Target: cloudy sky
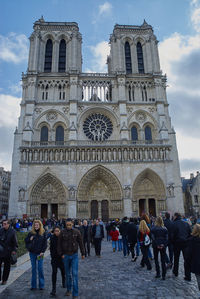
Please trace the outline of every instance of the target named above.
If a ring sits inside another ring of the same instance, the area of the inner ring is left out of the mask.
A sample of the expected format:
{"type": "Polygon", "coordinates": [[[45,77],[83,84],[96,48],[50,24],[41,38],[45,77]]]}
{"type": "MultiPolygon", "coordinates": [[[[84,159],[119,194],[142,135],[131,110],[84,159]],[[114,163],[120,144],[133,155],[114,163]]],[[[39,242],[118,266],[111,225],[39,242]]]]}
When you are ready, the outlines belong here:
{"type": "Polygon", "coordinates": [[[33,23],[43,15],[46,21],[77,21],[83,37],[83,71],[106,72],[106,58],[109,50],[108,41],[115,24],[141,25],[144,19],[153,26],[156,35],[159,41],[159,49],[162,72],[168,76],[168,97],[170,113],[173,125],[177,134],[177,140],[182,176],[188,177],[190,173],[200,170],[200,53],[200,0],[110,0],[106,1],[102,0],[17,0],[0,0],[0,7],[0,165],[9,171],[11,167],[11,161],[13,141],[13,133],[16,126],[20,110],[21,91],[20,82],[22,71],[26,73],[29,43],[28,38],[32,31],[33,23]]]}

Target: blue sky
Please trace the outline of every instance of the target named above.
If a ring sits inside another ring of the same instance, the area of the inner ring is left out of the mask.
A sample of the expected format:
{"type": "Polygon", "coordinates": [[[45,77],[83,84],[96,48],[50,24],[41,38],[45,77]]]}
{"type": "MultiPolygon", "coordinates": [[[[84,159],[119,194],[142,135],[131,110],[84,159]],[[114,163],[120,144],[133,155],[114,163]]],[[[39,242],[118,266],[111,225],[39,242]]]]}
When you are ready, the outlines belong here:
{"type": "Polygon", "coordinates": [[[172,117],[172,122],[177,132],[177,138],[182,174],[187,176],[190,172],[200,170],[200,137],[199,130],[200,124],[197,110],[200,106],[200,10],[200,0],[120,0],[77,0],[73,1],[63,0],[0,0],[0,112],[3,116],[0,120],[0,140],[4,140],[0,145],[0,165],[10,170],[14,128],[17,124],[17,114],[19,114],[19,104],[21,95],[20,80],[22,71],[26,73],[29,42],[28,38],[32,31],[33,23],[43,15],[46,21],[76,21],[83,36],[82,52],[83,56],[83,71],[94,71],[99,72],[106,71],[105,59],[108,51],[107,42],[115,24],[141,25],[144,19],[153,26],[155,34],[160,42],[159,47],[161,68],[168,77],[168,100],[170,104],[170,113],[172,117]]]}

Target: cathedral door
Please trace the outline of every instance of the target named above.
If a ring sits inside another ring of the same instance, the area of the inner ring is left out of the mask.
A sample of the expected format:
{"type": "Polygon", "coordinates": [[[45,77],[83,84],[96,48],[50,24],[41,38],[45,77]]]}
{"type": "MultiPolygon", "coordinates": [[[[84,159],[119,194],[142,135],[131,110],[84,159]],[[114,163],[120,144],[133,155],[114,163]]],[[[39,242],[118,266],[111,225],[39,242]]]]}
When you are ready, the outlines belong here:
{"type": "Polygon", "coordinates": [[[52,204],[51,207],[51,213],[53,217],[58,218],[58,204],[52,204]]]}
{"type": "Polygon", "coordinates": [[[139,202],[139,216],[141,216],[144,212],[145,214],[145,205],[146,199],[140,199],[139,202]]]}
{"type": "Polygon", "coordinates": [[[108,200],[103,200],[101,203],[101,209],[102,219],[104,222],[108,222],[109,218],[109,205],[108,200]]]}
{"type": "Polygon", "coordinates": [[[92,200],[91,203],[91,219],[93,219],[93,220],[98,218],[98,201],[94,200],[92,200]]]}
{"type": "Polygon", "coordinates": [[[48,205],[46,204],[41,204],[41,218],[48,218],[48,205]]]}
{"type": "Polygon", "coordinates": [[[148,201],[149,205],[149,215],[156,217],[156,206],[155,199],[151,198],[149,198],[149,203],[148,201]]]}

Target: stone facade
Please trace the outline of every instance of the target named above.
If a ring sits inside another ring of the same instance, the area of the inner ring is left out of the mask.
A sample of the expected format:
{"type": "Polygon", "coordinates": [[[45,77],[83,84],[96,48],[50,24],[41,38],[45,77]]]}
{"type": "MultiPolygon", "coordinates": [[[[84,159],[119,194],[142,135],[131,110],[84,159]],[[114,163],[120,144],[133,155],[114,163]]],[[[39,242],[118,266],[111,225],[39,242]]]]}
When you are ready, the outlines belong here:
{"type": "Polygon", "coordinates": [[[190,178],[188,179],[182,178],[182,184],[184,203],[185,213],[187,216],[191,216],[192,215],[198,217],[199,217],[200,213],[200,175],[198,171],[197,172],[196,176],[192,173],[190,174],[190,178]]]}
{"type": "Polygon", "coordinates": [[[14,143],[9,215],[13,216],[27,214],[33,216],[50,217],[53,213],[60,217],[68,217],[92,218],[101,217],[105,219],[125,216],[138,215],[145,211],[152,214],[157,215],[167,210],[184,212],[179,165],[175,133],[170,121],[166,91],[166,78],[160,70],[157,42],[152,27],[145,22],[140,26],[115,25],[110,41],[111,48],[108,60],[108,73],[83,73],[81,67],[82,56],[81,51],[82,38],[77,23],[46,22],[42,18],[34,23],[34,31],[31,36],[28,69],[22,78],[23,95],[21,105],[21,113],[15,134],[14,143]]]}
{"type": "Polygon", "coordinates": [[[9,198],[10,188],[11,174],[9,171],[5,171],[3,167],[0,167],[0,213],[1,217],[3,215],[7,216],[8,214],[8,208],[9,198]]]}

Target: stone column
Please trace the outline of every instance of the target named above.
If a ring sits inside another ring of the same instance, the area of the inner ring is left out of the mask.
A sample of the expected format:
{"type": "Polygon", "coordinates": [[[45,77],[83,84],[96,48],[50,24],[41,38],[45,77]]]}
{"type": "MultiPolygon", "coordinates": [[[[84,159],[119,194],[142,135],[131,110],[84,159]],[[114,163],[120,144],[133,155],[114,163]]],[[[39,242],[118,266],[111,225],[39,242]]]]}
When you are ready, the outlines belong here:
{"type": "Polygon", "coordinates": [[[124,209],[124,216],[131,217],[132,215],[132,207],[131,192],[131,186],[129,185],[124,185],[123,189],[123,193],[124,209]]]}
{"type": "Polygon", "coordinates": [[[76,186],[72,185],[71,184],[68,188],[69,195],[68,208],[68,217],[72,218],[76,218],[77,213],[76,208],[76,196],[77,190],[76,186]]]}
{"type": "Polygon", "coordinates": [[[101,201],[98,201],[98,218],[100,218],[101,220],[102,216],[101,205],[101,201]]]}
{"type": "Polygon", "coordinates": [[[48,203],[48,208],[47,215],[48,219],[50,219],[52,215],[51,214],[51,205],[52,204],[48,203]]]}
{"type": "Polygon", "coordinates": [[[53,48],[52,59],[52,72],[58,72],[58,68],[59,54],[59,41],[56,40],[53,44],[53,48]]]}

